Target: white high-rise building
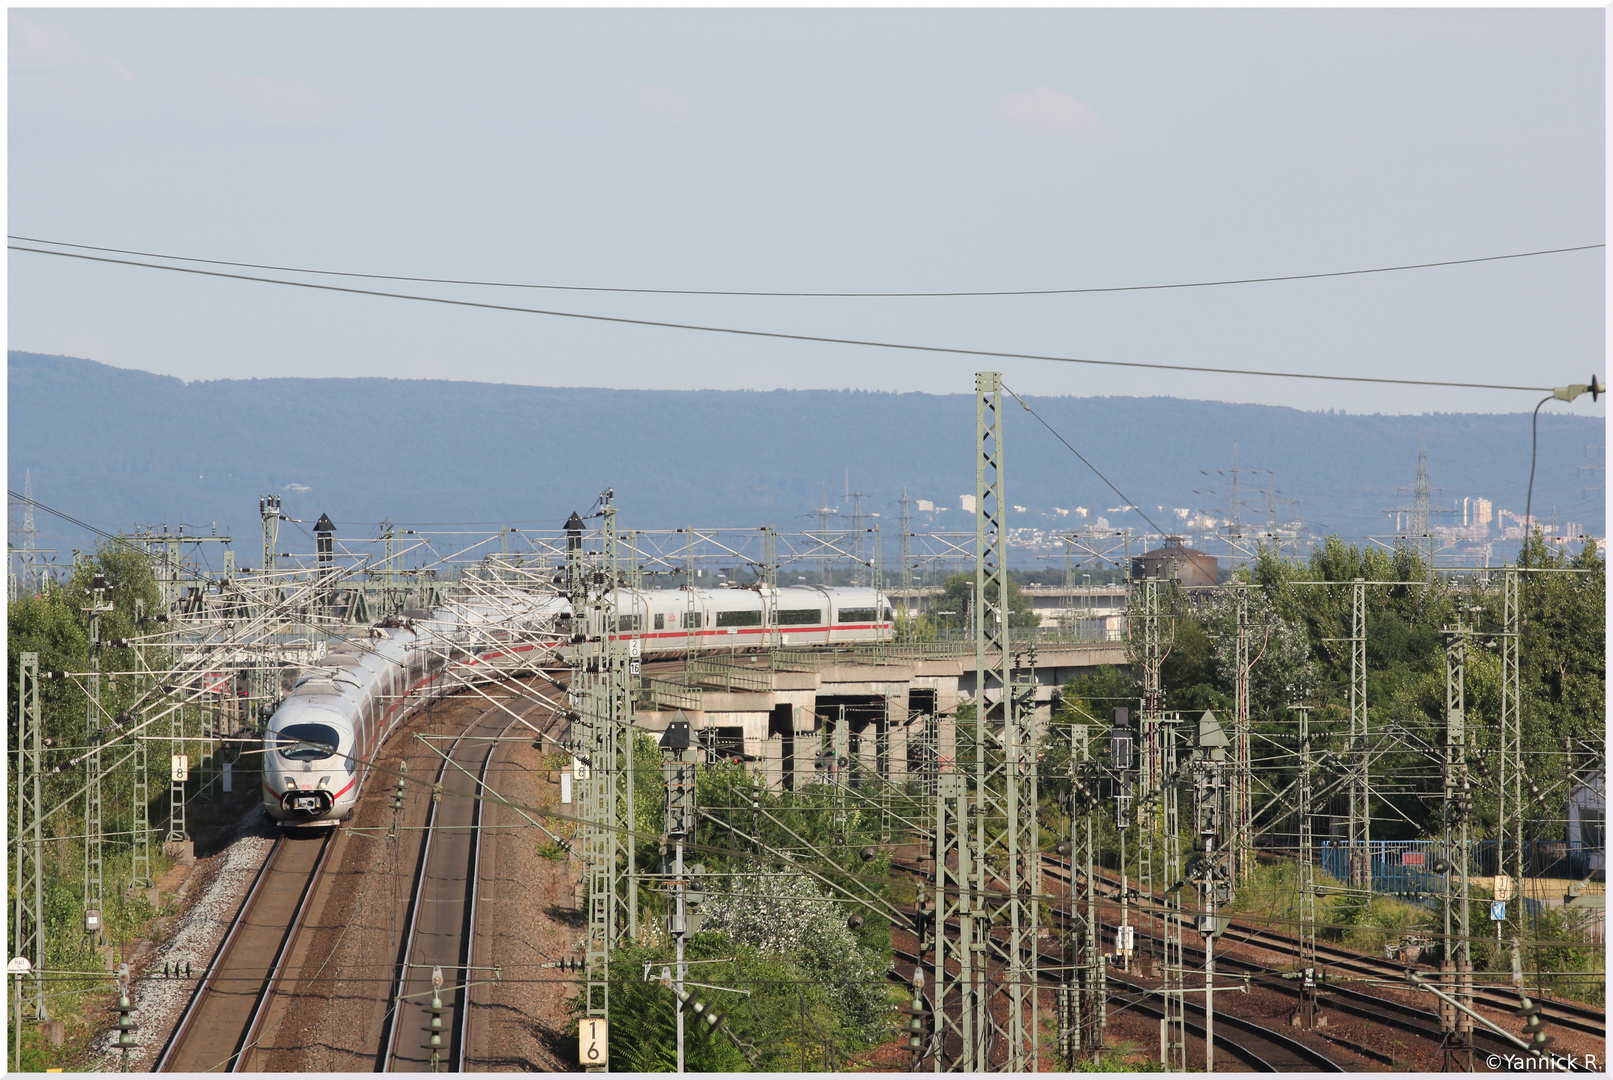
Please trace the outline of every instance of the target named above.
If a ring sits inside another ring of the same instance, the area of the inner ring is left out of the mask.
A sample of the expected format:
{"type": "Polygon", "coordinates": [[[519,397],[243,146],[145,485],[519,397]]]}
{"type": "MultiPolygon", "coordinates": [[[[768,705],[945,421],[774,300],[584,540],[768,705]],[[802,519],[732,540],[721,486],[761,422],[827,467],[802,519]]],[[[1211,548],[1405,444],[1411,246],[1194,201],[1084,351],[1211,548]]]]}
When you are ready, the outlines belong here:
{"type": "Polygon", "coordinates": [[[1493,505],[1490,500],[1478,497],[1463,498],[1463,525],[1476,536],[1482,536],[1488,533],[1490,524],[1493,519],[1493,505]]]}

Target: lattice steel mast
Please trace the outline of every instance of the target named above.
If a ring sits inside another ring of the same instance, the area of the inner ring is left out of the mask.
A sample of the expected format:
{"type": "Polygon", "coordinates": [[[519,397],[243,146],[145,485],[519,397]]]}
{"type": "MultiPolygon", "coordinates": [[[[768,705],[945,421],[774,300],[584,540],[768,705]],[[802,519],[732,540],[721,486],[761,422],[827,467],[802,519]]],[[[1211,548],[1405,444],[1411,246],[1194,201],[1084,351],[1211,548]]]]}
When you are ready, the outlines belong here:
{"type": "Polygon", "coordinates": [[[602,548],[599,562],[592,567],[583,546],[582,522],[574,513],[567,523],[567,586],[573,610],[570,697],[574,719],[572,738],[576,763],[582,765],[583,777],[574,770],[583,822],[581,826],[587,891],[585,1015],[609,1020],[609,959],[618,933],[618,855],[621,847],[617,826],[618,780],[617,729],[621,699],[618,686],[625,681],[621,653],[609,640],[617,627],[615,523],[610,491],[600,496],[602,548]]]}
{"type": "MultiPolygon", "coordinates": [[[[1004,1066],[1012,1071],[1037,1071],[1040,1058],[1037,1021],[1039,838],[1037,819],[1037,736],[1034,709],[1021,709],[1012,676],[1007,534],[1003,458],[1003,390],[999,372],[983,372],[976,375],[976,655],[975,776],[978,811],[975,823],[978,851],[998,857],[984,860],[976,868],[977,896],[1000,895],[1004,898],[993,905],[989,922],[1006,923],[1009,931],[1003,977],[1006,983],[1007,1017],[1001,1032],[1006,1050],[1004,1066]],[[994,843],[988,827],[1002,821],[1001,839],[994,843]],[[1000,699],[994,710],[988,696],[994,685],[1000,699]],[[1001,757],[989,751],[992,741],[1001,745],[1001,757]]],[[[996,1025],[987,994],[979,998],[977,1062],[989,1068],[985,1032],[996,1025]]]]}
{"type": "MultiPolygon", "coordinates": [[[[18,658],[17,766],[10,777],[15,797],[15,812],[11,828],[15,855],[13,923],[17,955],[28,958],[32,967],[30,1001],[34,1020],[42,1023],[49,1020],[43,972],[46,967],[46,930],[43,877],[45,862],[42,816],[44,812],[42,782],[44,749],[38,653],[24,651],[18,658]]],[[[23,1016],[14,1017],[20,1044],[23,1016]]]]}
{"type": "Polygon", "coordinates": [[[1368,728],[1366,693],[1366,582],[1358,577],[1351,584],[1351,666],[1349,747],[1348,828],[1348,872],[1350,886],[1360,889],[1371,889],[1370,843],[1371,839],[1368,728]]]}

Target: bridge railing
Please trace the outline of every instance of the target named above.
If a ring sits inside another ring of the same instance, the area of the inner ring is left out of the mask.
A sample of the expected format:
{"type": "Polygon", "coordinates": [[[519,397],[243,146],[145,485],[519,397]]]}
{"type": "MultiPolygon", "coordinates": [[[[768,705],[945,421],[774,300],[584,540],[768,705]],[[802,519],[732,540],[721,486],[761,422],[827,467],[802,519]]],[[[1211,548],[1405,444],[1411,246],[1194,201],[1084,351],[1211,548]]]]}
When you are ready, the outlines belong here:
{"type": "Polygon", "coordinates": [[[687,678],[693,681],[718,685],[727,692],[740,691],[768,691],[773,689],[772,664],[764,662],[765,654],[754,657],[754,663],[748,661],[742,664],[719,658],[690,658],[687,668],[687,678]]]}
{"type": "Polygon", "coordinates": [[[653,679],[645,679],[635,691],[635,707],[646,709],[676,709],[698,711],[702,710],[702,692],[700,688],[653,679]]]}

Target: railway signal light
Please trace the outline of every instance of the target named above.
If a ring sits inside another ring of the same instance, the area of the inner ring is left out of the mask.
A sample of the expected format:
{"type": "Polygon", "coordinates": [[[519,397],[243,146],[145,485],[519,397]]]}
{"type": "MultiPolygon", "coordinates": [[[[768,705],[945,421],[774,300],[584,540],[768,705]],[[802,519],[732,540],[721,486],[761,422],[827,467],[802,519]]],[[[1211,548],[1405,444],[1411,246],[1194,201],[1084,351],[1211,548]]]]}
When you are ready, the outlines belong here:
{"type": "Polygon", "coordinates": [[[1545,1034],[1540,1016],[1541,1004],[1532,1001],[1526,994],[1520,994],[1521,1008],[1515,1011],[1515,1015],[1526,1020],[1522,1033],[1530,1037],[1531,1050],[1538,1053],[1543,1051],[1556,1039],[1545,1034]]]}

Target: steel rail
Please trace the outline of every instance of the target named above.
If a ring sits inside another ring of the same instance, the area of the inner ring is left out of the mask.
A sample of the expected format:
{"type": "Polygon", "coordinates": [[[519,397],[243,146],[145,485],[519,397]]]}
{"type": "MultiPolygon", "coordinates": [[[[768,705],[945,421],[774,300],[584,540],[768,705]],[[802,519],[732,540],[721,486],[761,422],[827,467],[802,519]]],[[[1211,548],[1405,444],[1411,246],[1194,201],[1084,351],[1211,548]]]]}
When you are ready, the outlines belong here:
{"type": "Polygon", "coordinates": [[[277,837],[272,848],[259,869],[239,909],[215,952],[214,958],[181,1014],[163,1049],[153,1066],[153,1072],[165,1072],[175,1050],[185,1038],[205,993],[213,983],[219,960],[226,955],[242,924],[244,914],[254,903],[270,868],[285,842],[284,837],[277,837]]]}
{"type": "MultiPolygon", "coordinates": [[[[472,720],[454,739],[443,755],[437,774],[414,875],[408,920],[400,947],[400,959],[392,986],[391,1003],[381,1037],[381,1071],[393,1072],[399,1050],[399,1021],[419,935],[419,917],[425,901],[425,882],[431,863],[441,794],[451,766],[457,765],[454,756],[464,741],[480,730],[482,724],[503,706],[497,701],[472,720]]],[[[459,969],[466,972],[465,986],[458,987],[449,1034],[448,1060],[453,1071],[464,1071],[469,1036],[469,977],[475,934],[479,869],[481,865],[483,799],[480,794],[485,788],[492,761],[503,744],[495,740],[490,746],[475,781],[466,876],[466,913],[462,922],[457,950],[459,969]]],[[[548,700],[538,699],[503,724],[494,740],[500,739],[538,705],[549,705],[553,718],[562,715],[548,700]]]]}
{"type": "MultiPolygon", "coordinates": [[[[1399,982],[1403,981],[1405,970],[1410,967],[1437,973],[1431,965],[1397,962],[1318,941],[1315,947],[1319,958],[1326,956],[1332,965],[1399,982]]],[[[1542,1007],[1542,1018],[1561,1027],[1605,1039],[1605,1014],[1587,1006],[1555,998],[1544,999],[1531,995],[1542,1007]]],[[[1227,933],[1236,936],[1240,942],[1277,951],[1297,952],[1298,939],[1278,931],[1234,921],[1229,923],[1227,933]],[[1257,939],[1263,939],[1274,944],[1264,944],[1257,939]]],[[[1475,986],[1475,1000],[1489,1007],[1510,1011],[1518,1006],[1517,997],[1497,987],[1475,986]]],[[[1043,854],[1044,871],[1053,870],[1053,876],[1069,881],[1073,875],[1061,858],[1043,854]]],[[[1096,874],[1099,880],[1118,887],[1119,881],[1104,874],[1096,874]]]]}
{"type": "MultiPolygon", "coordinates": [[[[428,807],[421,846],[411,888],[410,906],[392,989],[391,1000],[381,1035],[382,1059],[381,1071],[390,1072],[395,1050],[398,1011],[401,1007],[403,990],[406,982],[418,918],[423,898],[423,886],[432,840],[435,834],[433,827],[440,802],[440,791],[453,750],[466,733],[461,732],[439,765],[438,775],[433,787],[433,797],[428,807]]],[[[486,715],[490,708],[465,728],[467,732],[486,715]]]]}
{"type": "Polygon", "coordinates": [[[280,981],[293,946],[301,931],[316,884],[323,872],[336,835],[336,826],[330,826],[323,840],[313,868],[299,898],[292,920],[271,963],[269,976],[259,993],[241,1041],[232,1057],[228,1072],[241,1071],[249,1053],[254,1049],[274,989],[280,981]]]}
{"type": "MultiPolygon", "coordinates": [[[[1440,1037],[1436,1016],[1422,1009],[1353,989],[1331,984],[1325,989],[1336,998],[1330,1006],[1341,1012],[1376,1021],[1398,1028],[1422,1040],[1437,1042],[1440,1037]]],[[[1296,997],[1299,990],[1280,978],[1278,969],[1222,955],[1217,956],[1217,964],[1261,978],[1262,986],[1296,997]]],[[[1273,1042],[1292,1043],[1304,1050],[1287,1050],[1314,1062],[1314,1058],[1305,1055],[1321,1055],[1316,1051],[1280,1033],[1261,1028],[1272,1036],[1273,1042]]],[[[1231,1017],[1230,1028],[1253,1023],[1229,1013],[1218,1013],[1216,1018],[1231,1017]]],[[[924,870],[912,865],[893,863],[893,869],[921,875],[924,870]]],[[[1068,875],[1061,863],[1044,856],[1050,867],[1060,871],[1053,876],[1068,875]]],[[[1067,912],[1051,904],[1055,920],[1068,920],[1067,912]]],[[[1160,939],[1139,926],[1135,929],[1139,936],[1151,940],[1160,939]]],[[[1188,1011],[1203,1012],[1202,1008],[1189,1000],[1183,1004],[1188,1011]]],[[[1203,956],[1202,952],[1184,944],[1184,954],[1203,956]]],[[[1065,962],[1059,957],[1043,956],[1056,967],[1065,962]]],[[[1490,1040],[1489,1033],[1481,1029],[1475,1033],[1478,1040],[1490,1040]]],[[[1127,984],[1110,971],[1107,976],[1112,982],[1127,984]]],[[[992,941],[1000,953],[1003,944],[993,936],[992,941]]],[[[1343,1047],[1359,1054],[1363,1051],[1341,1043],[1343,1047]]],[[[1226,1045],[1218,1033],[1216,1039],[1218,1046],[1226,1045]]],[[[1395,968],[1395,974],[1403,977],[1403,969],[1395,968]]],[[[1104,928],[1112,930],[1114,925],[1106,923],[1104,928]]],[[[1356,955],[1339,950],[1352,958],[1356,955]]]]}
{"type": "MultiPolygon", "coordinates": [[[[152,1070],[157,1072],[170,1071],[176,1057],[192,1034],[195,1023],[209,997],[216,992],[220,971],[237,944],[248,919],[264,896],[264,889],[289,845],[289,839],[283,835],[277,838],[231,922],[212,960],[182,1013],[152,1070]]],[[[299,893],[298,900],[269,965],[262,985],[256,995],[246,1025],[232,1042],[229,1056],[221,1062],[226,1071],[237,1071],[256,1039],[266,1003],[274,986],[279,982],[292,944],[302,925],[314,886],[323,871],[336,831],[331,827],[320,842],[321,847],[299,893]]]]}
{"type": "MultiPolygon", "coordinates": [[[[468,982],[471,965],[479,888],[478,878],[484,834],[481,827],[484,800],[477,798],[473,807],[472,840],[468,866],[468,904],[461,950],[462,959],[468,982]]],[[[461,993],[461,1001],[455,1011],[453,1039],[453,1071],[464,1072],[467,1053],[470,1008],[468,984],[461,993]]],[[[484,790],[491,762],[501,743],[494,742],[489,748],[478,777],[478,790],[484,790]]],[[[512,719],[499,735],[501,739],[516,722],[512,719]]]]}
{"type": "MultiPolygon", "coordinates": [[[[1438,1043],[1442,1036],[1438,1015],[1426,1009],[1334,983],[1325,983],[1319,991],[1330,996],[1325,1007],[1344,1013],[1399,1029],[1422,1040],[1438,1043]]],[[[1299,990],[1276,969],[1256,962],[1236,958],[1217,951],[1216,962],[1223,969],[1240,971],[1260,980],[1262,986],[1293,997],[1299,997],[1299,990]]],[[[1496,1034],[1484,1028],[1475,1028],[1474,1043],[1488,1042],[1508,1053],[1516,1053],[1516,1047],[1509,1046],[1496,1034]]],[[[1563,1062],[1564,1071],[1581,1071],[1573,1062],[1550,1051],[1552,1057],[1563,1062]]],[[[1160,941],[1158,936],[1139,927],[1135,931],[1139,937],[1160,941]]],[[[1203,956],[1202,950],[1183,945],[1184,955],[1203,956]]],[[[1115,930],[1115,924],[1105,923],[1105,930],[1115,930]]]]}

